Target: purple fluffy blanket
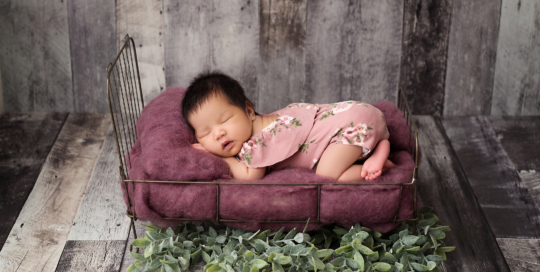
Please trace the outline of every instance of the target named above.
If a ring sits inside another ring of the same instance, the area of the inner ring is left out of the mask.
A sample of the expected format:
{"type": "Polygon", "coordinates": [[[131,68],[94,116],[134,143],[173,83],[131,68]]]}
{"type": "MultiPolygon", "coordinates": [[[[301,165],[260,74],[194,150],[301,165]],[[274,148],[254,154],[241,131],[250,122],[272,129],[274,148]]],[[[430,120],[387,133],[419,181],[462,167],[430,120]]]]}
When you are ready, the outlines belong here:
{"type": "MultiPolygon", "coordinates": [[[[304,228],[304,223],[261,223],[267,221],[284,221],[311,220],[307,230],[313,230],[325,224],[337,223],[347,228],[357,223],[382,232],[390,231],[398,225],[393,221],[396,214],[402,219],[413,219],[413,186],[404,186],[400,193],[400,186],[386,185],[375,185],[381,183],[408,183],[412,180],[414,163],[408,151],[410,131],[403,114],[392,102],[384,101],[373,104],[385,114],[390,136],[391,149],[390,160],[397,165],[372,182],[374,185],[322,185],[320,195],[320,212],[318,216],[318,186],[308,185],[295,186],[275,185],[219,185],[219,208],[216,204],[218,187],[214,184],[188,184],[136,183],[134,194],[130,182],[128,186],[131,202],[135,204],[133,210],[138,218],[163,227],[174,226],[183,222],[164,218],[186,218],[206,220],[215,220],[219,209],[219,218],[229,220],[248,220],[248,223],[225,223],[230,226],[253,230],[264,229],[278,229],[284,226],[288,230],[294,227],[304,228]],[[321,223],[315,223],[319,215],[321,223]]],[[[130,159],[129,180],[177,181],[215,181],[231,183],[238,183],[246,181],[232,179],[229,173],[227,164],[214,155],[194,149],[190,145],[196,141],[182,116],[180,105],[185,90],[181,88],[168,88],[145,107],[136,124],[138,137],[126,159],[130,159]]],[[[302,169],[288,169],[273,172],[257,182],[262,183],[332,183],[332,181],[317,175],[312,170],[302,169]]]]}

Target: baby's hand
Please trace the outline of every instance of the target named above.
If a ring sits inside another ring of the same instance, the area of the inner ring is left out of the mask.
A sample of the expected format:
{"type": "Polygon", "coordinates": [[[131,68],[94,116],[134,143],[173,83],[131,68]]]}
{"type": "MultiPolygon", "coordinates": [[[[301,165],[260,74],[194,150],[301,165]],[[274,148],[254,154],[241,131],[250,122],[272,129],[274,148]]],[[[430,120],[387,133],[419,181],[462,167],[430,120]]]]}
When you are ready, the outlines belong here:
{"type": "Polygon", "coordinates": [[[209,152],[199,143],[194,143],[196,144],[192,144],[192,146],[195,150],[196,149],[207,152],[209,152]]]}

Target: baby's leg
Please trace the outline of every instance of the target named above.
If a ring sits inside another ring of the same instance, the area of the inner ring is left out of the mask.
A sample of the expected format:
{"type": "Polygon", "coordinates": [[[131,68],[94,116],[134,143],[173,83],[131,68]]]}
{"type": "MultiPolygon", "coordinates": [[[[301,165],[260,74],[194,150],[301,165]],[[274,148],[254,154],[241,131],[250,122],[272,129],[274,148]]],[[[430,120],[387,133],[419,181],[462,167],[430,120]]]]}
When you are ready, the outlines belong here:
{"type": "Polygon", "coordinates": [[[362,166],[352,164],[359,158],[362,153],[362,147],[353,145],[337,144],[332,144],[326,148],[319,161],[316,172],[317,174],[328,177],[335,180],[344,181],[355,181],[362,180],[361,174],[362,166]]]}

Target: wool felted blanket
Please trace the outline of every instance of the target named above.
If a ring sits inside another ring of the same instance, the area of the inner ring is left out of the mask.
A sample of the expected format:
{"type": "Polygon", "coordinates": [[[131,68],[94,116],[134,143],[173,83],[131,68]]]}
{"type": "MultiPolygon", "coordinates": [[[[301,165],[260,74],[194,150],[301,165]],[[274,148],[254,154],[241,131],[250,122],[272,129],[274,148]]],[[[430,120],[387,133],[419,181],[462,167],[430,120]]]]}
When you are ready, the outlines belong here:
{"type": "MultiPolygon", "coordinates": [[[[390,134],[391,152],[389,158],[396,166],[387,171],[380,177],[372,181],[373,185],[335,185],[333,181],[317,175],[310,169],[286,169],[272,172],[260,180],[251,182],[264,185],[234,185],[248,181],[232,179],[226,163],[221,159],[209,153],[194,149],[190,146],[197,141],[181,114],[181,103],[185,88],[168,88],[144,108],[136,124],[138,138],[127,156],[129,180],[174,181],[212,181],[229,183],[217,186],[213,184],[191,184],[135,183],[135,191],[131,182],[127,184],[133,211],[139,219],[164,227],[174,226],[184,222],[165,218],[186,218],[202,220],[215,220],[219,214],[220,219],[250,221],[246,223],[225,222],[230,226],[253,230],[285,228],[289,230],[295,227],[304,229],[305,223],[262,223],[268,221],[290,221],[311,220],[307,230],[313,230],[325,224],[336,223],[348,228],[356,223],[383,232],[391,231],[398,223],[393,222],[396,215],[401,219],[413,219],[413,186],[398,186],[376,184],[385,183],[411,183],[415,164],[409,152],[410,130],[402,113],[392,102],[384,101],[372,104],[384,113],[390,134]],[[304,183],[329,183],[321,186],[320,195],[316,186],[304,183]],[[299,185],[271,185],[271,183],[296,183],[299,185]]],[[[124,197],[127,204],[126,191],[122,182],[124,197]]]]}

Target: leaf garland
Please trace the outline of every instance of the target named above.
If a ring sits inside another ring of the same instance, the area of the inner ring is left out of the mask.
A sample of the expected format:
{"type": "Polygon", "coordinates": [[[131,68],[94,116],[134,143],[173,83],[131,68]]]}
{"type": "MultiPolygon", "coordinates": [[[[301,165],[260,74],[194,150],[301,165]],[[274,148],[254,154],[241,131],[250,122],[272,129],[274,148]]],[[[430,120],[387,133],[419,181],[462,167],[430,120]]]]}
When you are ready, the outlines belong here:
{"type": "Polygon", "coordinates": [[[286,233],[283,228],[274,232],[269,230],[253,232],[240,229],[225,228],[217,230],[207,222],[198,227],[190,223],[181,225],[174,232],[171,228],[165,229],[147,224],[145,237],[133,241],[132,245],[138,248],[144,248],[143,254],[129,252],[135,261],[126,271],[155,271],[178,272],[189,269],[190,265],[197,264],[201,259],[206,263],[203,272],[260,272],[264,271],[295,272],[326,272],[425,271],[440,271],[438,264],[446,258],[446,253],[453,251],[455,247],[445,245],[442,241],[450,229],[446,226],[434,225],[439,220],[430,207],[425,207],[419,210],[419,220],[416,226],[411,222],[405,222],[390,233],[383,234],[357,224],[349,230],[337,226],[321,228],[313,233],[298,232],[296,228],[286,233]],[[339,246],[336,250],[329,247],[338,242],[339,246]]]}

